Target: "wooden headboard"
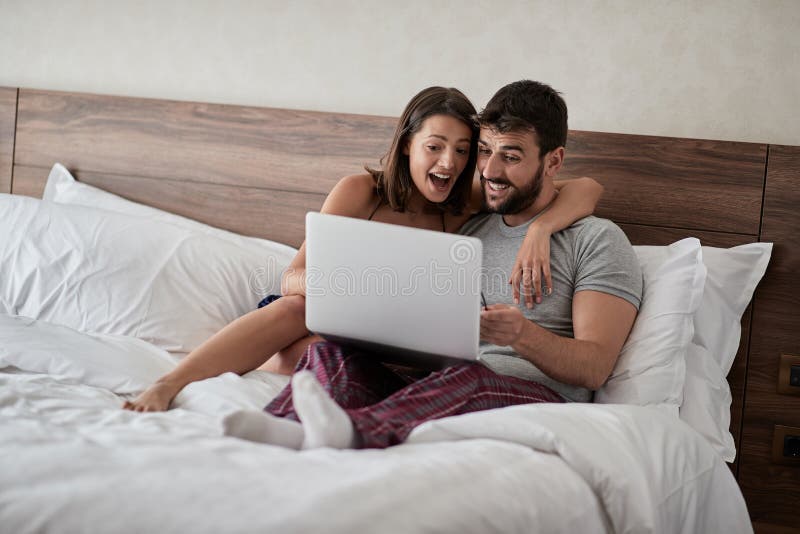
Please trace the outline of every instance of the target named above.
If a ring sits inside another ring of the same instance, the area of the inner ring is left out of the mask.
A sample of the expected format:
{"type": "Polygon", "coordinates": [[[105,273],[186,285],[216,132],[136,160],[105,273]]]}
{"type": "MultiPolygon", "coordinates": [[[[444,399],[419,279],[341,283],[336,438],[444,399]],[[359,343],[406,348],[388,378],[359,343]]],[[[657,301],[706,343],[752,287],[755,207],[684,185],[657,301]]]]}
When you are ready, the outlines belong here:
{"type": "MultiPolygon", "coordinates": [[[[82,181],[134,200],[243,234],[267,238],[298,246],[302,240],[304,212],[319,209],[325,196],[340,177],[362,171],[363,164],[376,165],[389,145],[396,118],[206,104],[20,89],[0,89],[0,191],[40,197],[50,166],[61,161],[82,181]]],[[[800,269],[800,147],[573,131],[569,133],[566,161],[560,177],[593,176],[607,188],[597,214],[617,221],[634,244],[663,245],[687,236],[698,236],[705,245],[725,247],[761,240],[776,242],[770,268],[742,322],[742,342],[729,378],[733,396],[731,429],[740,454],[731,468],[737,476],[757,526],[766,529],[769,523],[800,526],[795,510],[800,504],[800,468],[771,462],[773,425],[800,426],[800,396],[779,395],[776,390],[780,353],[800,353],[800,291],[790,276],[800,269]]]]}

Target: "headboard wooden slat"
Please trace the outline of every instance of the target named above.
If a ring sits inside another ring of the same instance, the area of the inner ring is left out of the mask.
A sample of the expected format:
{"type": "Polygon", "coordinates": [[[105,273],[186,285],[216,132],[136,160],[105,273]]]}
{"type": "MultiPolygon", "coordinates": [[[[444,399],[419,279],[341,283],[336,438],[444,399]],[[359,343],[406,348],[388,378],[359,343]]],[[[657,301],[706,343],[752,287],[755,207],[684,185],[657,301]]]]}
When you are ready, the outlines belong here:
{"type": "MultiPolygon", "coordinates": [[[[362,163],[375,164],[389,145],[395,118],[230,106],[28,90],[20,90],[15,165],[48,168],[57,160],[79,174],[132,176],[326,194],[341,176],[360,172],[362,163]]],[[[594,176],[608,188],[597,213],[621,223],[688,229],[689,233],[708,231],[758,235],[766,149],[765,145],[571,131],[563,177],[594,176]]]]}
{"type": "Polygon", "coordinates": [[[758,241],[758,234],[744,234],[721,232],[706,231],[683,228],[673,228],[649,225],[618,223],[633,245],[667,245],[687,237],[696,237],[701,241],[702,245],[726,248],[739,245],[758,241]]]}
{"type": "Polygon", "coordinates": [[[232,185],[238,187],[267,187],[300,192],[327,193],[342,176],[361,172],[364,164],[377,165],[388,145],[396,120],[391,118],[158,100],[38,91],[21,89],[15,164],[34,167],[48,167],[58,160],[73,171],[232,185]]]}
{"type": "Polygon", "coordinates": [[[744,143],[591,132],[570,131],[564,165],[560,177],[594,176],[607,190],[596,213],[619,223],[631,223],[757,235],[759,230],[764,172],[766,161],[766,145],[744,143]]]}
{"type": "Polygon", "coordinates": [[[22,167],[18,166],[14,166],[13,170],[15,178],[11,192],[16,195],[22,195],[37,198],[42,197],[49,169],[22,167]]]}
{"type": "Polygon", "coordinates": [[[17,104],[17,89],[0,87],[0,193],[11,193],[12,169],[14,150],[17,104]]]}

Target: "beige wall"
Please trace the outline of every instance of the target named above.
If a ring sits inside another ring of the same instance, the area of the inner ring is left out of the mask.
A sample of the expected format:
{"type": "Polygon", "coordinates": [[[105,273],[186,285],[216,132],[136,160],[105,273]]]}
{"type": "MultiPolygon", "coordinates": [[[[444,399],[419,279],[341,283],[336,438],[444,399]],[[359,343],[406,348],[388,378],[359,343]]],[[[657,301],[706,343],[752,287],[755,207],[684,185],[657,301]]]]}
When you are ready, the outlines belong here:
{"type": "Polygon", "coordinates": [[[570,127],[578,129],[800,145],[800,0],[571,0],[533,1],[491,0],[270,1],[154,0],[0,0],[0,85],[373,114],[398,115],[409,98],[422,87],[435,84],[458,86],[480,107],[500,85],[523,77],[544,80],[563,92],[570,107],[570,127]]]}

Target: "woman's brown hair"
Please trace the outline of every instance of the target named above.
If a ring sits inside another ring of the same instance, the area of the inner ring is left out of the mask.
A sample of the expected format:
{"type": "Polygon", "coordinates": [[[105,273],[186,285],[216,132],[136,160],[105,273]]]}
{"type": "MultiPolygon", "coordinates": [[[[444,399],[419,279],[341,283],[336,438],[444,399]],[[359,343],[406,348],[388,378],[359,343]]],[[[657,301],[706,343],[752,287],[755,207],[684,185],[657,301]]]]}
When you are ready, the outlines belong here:
{"type": "Polygon", "coordinates": [[[387,202],[394,211],[405,211],[406,207],[414,186],[411,176],[409,161],[409,156],[403,152],[412,135],[417,132],[427,118],[436,115],[447,115],[462,121],[470,128],[472,136],[467,165],[459,176],[446,200],[437,204],[442,210],[447,210],[456,215],[461,214],[469,199],[476,165],[478,128],[474,120],[476,113],[475,108],[462,92],[456,89],[435,86],[424,89],[412,98],[406,107],[398,123],[390,149],[381,160],[381,171],[365,167],[375,180],[377,192],[382,202],[387,202]]]}

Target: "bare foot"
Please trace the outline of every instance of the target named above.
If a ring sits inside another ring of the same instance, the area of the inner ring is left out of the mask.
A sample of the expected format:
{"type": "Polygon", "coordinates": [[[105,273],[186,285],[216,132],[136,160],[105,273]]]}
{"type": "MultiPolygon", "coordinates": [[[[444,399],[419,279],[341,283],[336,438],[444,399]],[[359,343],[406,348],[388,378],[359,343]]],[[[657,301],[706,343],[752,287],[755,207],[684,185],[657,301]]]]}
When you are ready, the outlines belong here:
{"type": "Polygon", "coordinates": [[[132,401],[126,401],[123,405],[123,409],[140,412],[144,412],[167,411],[172,400],[178,393],[174,387],[169,384],[160,382],[156,382],[132,401]]]}

